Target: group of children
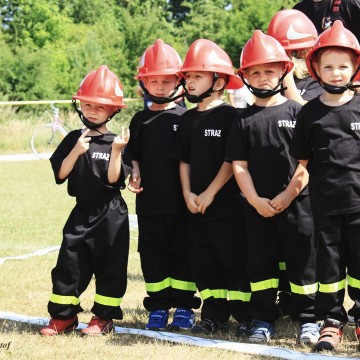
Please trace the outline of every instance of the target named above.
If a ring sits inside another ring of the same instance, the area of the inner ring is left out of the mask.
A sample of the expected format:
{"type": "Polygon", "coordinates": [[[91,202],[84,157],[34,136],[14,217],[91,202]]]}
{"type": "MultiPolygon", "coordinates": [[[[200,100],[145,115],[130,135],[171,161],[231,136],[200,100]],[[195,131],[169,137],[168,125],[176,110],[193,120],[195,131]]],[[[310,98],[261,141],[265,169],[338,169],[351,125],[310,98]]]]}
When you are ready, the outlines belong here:
{"type": "Polygon", "coordinates": [[[188,330],[196,334],[210,334],[226,330],[231,315],[237,322],[236,334],[256,343],[266,343],[276,334],[275,323],[280,315],[276,302],[282,265],[286,267],[286,291],[291,293],[290,316],[300,324],[298,339],[300,343],[314,345],[314,351],[331,350],[341,341],[342,329],[349,319],[343,305],[346,285],[354,305],[350,312],[356,322],[356,333],[360,341],[360,143],[360,101],[356,93],[360,60],[360,47],[354,35],[338,21],[318,37],[309,24],[306,16],[296,10],[284,10],[275,15],[266,34],[257,29],[242,50],[237,75],[227,53],[211,40],[198,39],[189,48],[183,63],[175,49],[158,39],[143,53],[136,78],[151,101],[150,107],[135,114],[130,124],[130,135],[116,136],[108,129],[107,122],[124,107],[122,84],[105,65],[87,75],[73,100],[85,129],[73,131],[65,138],[50,159],[57,184],[68,180],[68,194],[76,197],[76,204],[64,228],[63,239],[56,266],[52,271],[53,291],[48,305],[51,321],[39,332],[49,336],[73,330],[78,325],[77,314],[82,311],[79,298],[95,274],[96,290],[92,318],[87,328],[81,330],[82,335],[97,335],[111,332],[114,319],[122,319],[121,301],[126,288],[129,229],[127,209],[120,193],[129,174],[128,189],[135,193],[139,233],[138,250],[147,293],[143,304],[149,315],[145,328],[149,330],[188,330]],[[246,86],[254,97],[254,104],[241,111],[222,101],[224,90],[246,86]],[[186,100],[197,105],[188,111],[175,103],[181,86],[185,89],[186,100]],[[200,321],[195,322],[194,309],[200,308],[200,321]],[[169,309],[175,309],[173,319],[169,322],[169,309]]]}

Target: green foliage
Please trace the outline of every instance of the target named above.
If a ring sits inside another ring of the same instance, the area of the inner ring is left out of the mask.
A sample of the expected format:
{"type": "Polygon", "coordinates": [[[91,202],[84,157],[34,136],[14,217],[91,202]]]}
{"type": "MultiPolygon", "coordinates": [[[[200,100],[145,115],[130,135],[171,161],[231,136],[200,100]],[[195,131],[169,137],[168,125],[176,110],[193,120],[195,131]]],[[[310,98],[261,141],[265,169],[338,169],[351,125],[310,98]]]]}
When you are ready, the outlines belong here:
{"type": "Polygon", "coordinates": [[[70,99],[87,73],[105,63],[118,75],[124,87],[125,97],[136,97],[136,84],[135,77],[139,59],[147,47],[159,37],[171,45],[184,57],[190,44],[198,38],[206,38],[214,41],[226,50],[232,59],[234,67],[238,67],[240,51],[255,29],[266,31],[268,22],[277,11],[283,8],[291,8],[296,0],[263,0],[259,2],[248,0],[104,0],[0,0],[0,45],[2,50],[0,54],[0,99],[19,100],[70,99]]]}

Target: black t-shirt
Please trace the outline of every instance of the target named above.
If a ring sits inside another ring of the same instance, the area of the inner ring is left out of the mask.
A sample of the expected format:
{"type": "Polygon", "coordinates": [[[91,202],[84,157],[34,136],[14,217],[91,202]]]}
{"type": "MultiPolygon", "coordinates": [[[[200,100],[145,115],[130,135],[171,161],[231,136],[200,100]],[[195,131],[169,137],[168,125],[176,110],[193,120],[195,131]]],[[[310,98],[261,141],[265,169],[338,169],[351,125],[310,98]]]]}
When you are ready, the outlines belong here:
{"type": "Polygon", "coordinates": [[[341,20],[346,28],[350,30],[357,38],[360,42],[360,0],[341,0],[341,4],[338,12],[333,13],[332,8],[333,0],[323,0],[319,2],[313,2],[313,0],[304,0],[296,4],[293,8],[302,12],[309,17],[309,18],[314,24],[319,34],[323,32],[327,28],[337,19],[341,20]]]}
{"type": "Polygon", "coordinates": [[[174,155],[174,151],[176,148],[176,133],[180,120],[180,116],[187,110],[177,104],[175,108],[159,111],[143,110],[134,115],[129,126],[131,137],[127,148],[131,159],[139,162],[140,169],[141,183],[143,191],[136,196],[136,211],[138,215],[168,215],[184,213],[186,208],[182,193],[179,174],[179,162],[174,155]]]}
{"type": "MultiPolygon", "coordinates": [[[[186,163],[190,164],[191,169],[190,180],[191,191],[198,195],[204,192],[217,175],[225,160],[224,156],[227,139],[231,128],[231,125],[238,115],[237,109],[227,104],[222,104],[206,111],[197,111],[196,108],[187,111],[181,118],[182,120],[178,129],[178,143],[179,159],[186,163]]],[[[234,177],[232,176],[228,182],[224,185],[216,195],[213,203],[209,206],[204,215],[200,214],[192,215],[199,221],[208,221],[223,218],[238,217],[243,215],[243,199],[234,177]]]]}
{"type": "Polygon", "coordinates": [[[309,76],[303,79],[299,79],[295,78],[295,83],[300,95],[304,100],[309,101],[317,97],[322,94],[324,90],[316,80],[309,76]]]}
{"type": "MultiPolygon", "coordinates": [[[[248,162],[248,168],[256,190],[259,196],[272,199],[286,188],[292,178],[299,163],[289,154],[289,146],[295,126],[297,115],[301,108],[300,104],[292,100],[288,100],[281,104],[269,107],[262,107],[255,105],[251,106],[239,115],[238,121],[234,123],[228,142],[226,152],[226,156],[229,161],[234,161],[239,160],[248,162]]],[[[306,187],[301,194],[307,194],[306,187]]]]}
{"type": "Polygon", "coordinates": [[[290,149],[291,153],[296,159],[309,160],[307,167],[310,175],[309,186],[311,205],[313,213],[319,215],[329,215],[356,212],[360,211],[360,96],[354,96],[352,100],[344,105],[333,107],[324,104],[317,98],[304,105],[298,116],[297,123],[290,149]]]}
{"type": "Polygon", "coordinates": [[[81,135],[81,130],[73,130],[63,140],[53,154],[50,159],[55,178],[57,184],[60,184],[68,180],[67,186],[69,195],[76,197],[77,203],[90,204],[95,204],[105,200],[119,193],[119,190],[125,188],[125,181],[130,169],[130,164],[125,165],[122,163],[120,179],[115,183],[109,184],[107,174],[111,152],[112,142],[116,135],[112,133],[96,136],[90,136],[91,138],[88,151],[81,155],[76,162],[67,179],[59,179],[58,174],[63,161],[74,147],[81,135]]]}

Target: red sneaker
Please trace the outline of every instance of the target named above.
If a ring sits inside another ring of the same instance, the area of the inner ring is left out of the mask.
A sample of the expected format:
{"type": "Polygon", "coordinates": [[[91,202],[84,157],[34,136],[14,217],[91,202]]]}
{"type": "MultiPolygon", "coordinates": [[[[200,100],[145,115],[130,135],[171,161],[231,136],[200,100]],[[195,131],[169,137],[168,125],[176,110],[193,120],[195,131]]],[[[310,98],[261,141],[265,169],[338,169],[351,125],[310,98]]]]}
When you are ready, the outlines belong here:
{"type": "Polygon", "coordinates": [[[70,319],[64,320],[54,318],[50,319],[50,320],[49,324],[41,329],[40,332],[43,336],[52,336],[57,335],[63,333],[69,332],[75,329],[78,325],[78,320],[77,316],[74,317],[70,319]]]}
{"type": "Polygon", "coordinates": [[[113,331],[113,320],[104,320],[96,316],[93,316],[89,323],[87,328],[81,330],[81,335],[83,336],[90,335],[95,336],[99,335],[108,334],[113,331]]]}
{"type": "Polygon", "coordinates": [[[356,323],[355,334],[360,344],[360,323],[359,319],[356,323]]]}
{"type": "Polygon", "coordinates": [[[340,321],[328,318],[327,318],[320,332],[320,336],[317,342],[314,347],[314,351],[318,352],[323,350],[332,351],[341,341],[343,334],[343,325],[340,321]]]}

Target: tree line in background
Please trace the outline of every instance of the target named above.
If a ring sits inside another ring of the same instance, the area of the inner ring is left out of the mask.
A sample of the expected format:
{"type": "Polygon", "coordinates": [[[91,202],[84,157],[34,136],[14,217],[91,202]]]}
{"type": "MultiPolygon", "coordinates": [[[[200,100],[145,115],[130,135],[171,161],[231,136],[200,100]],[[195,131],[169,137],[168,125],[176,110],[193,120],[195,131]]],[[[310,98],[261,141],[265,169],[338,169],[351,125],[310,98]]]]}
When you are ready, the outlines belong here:
{"type": "Polygon", "coordinates": [[[173,1],[143,0],[0,0],[1,31],[0,36],[0,101],[21,100],[70,99],[78,87],[81,80],[88,72],[97,68],[102,64],[106,64],[118,75],[124,86],[125,97],[135,97],[136,83],[134,78],[140,57],[146,48],[158,38],[173,46],[183,58],[192,42],[199,38],[206,38],[215,42],[227,51],[231,58],[235,67],[239,67],[239,54],[244,44],[251,36],[254,29],[266,30],[271,17],[279,10],[293,7],[297,0],[210,0],[177,0],[173,1]]]}

